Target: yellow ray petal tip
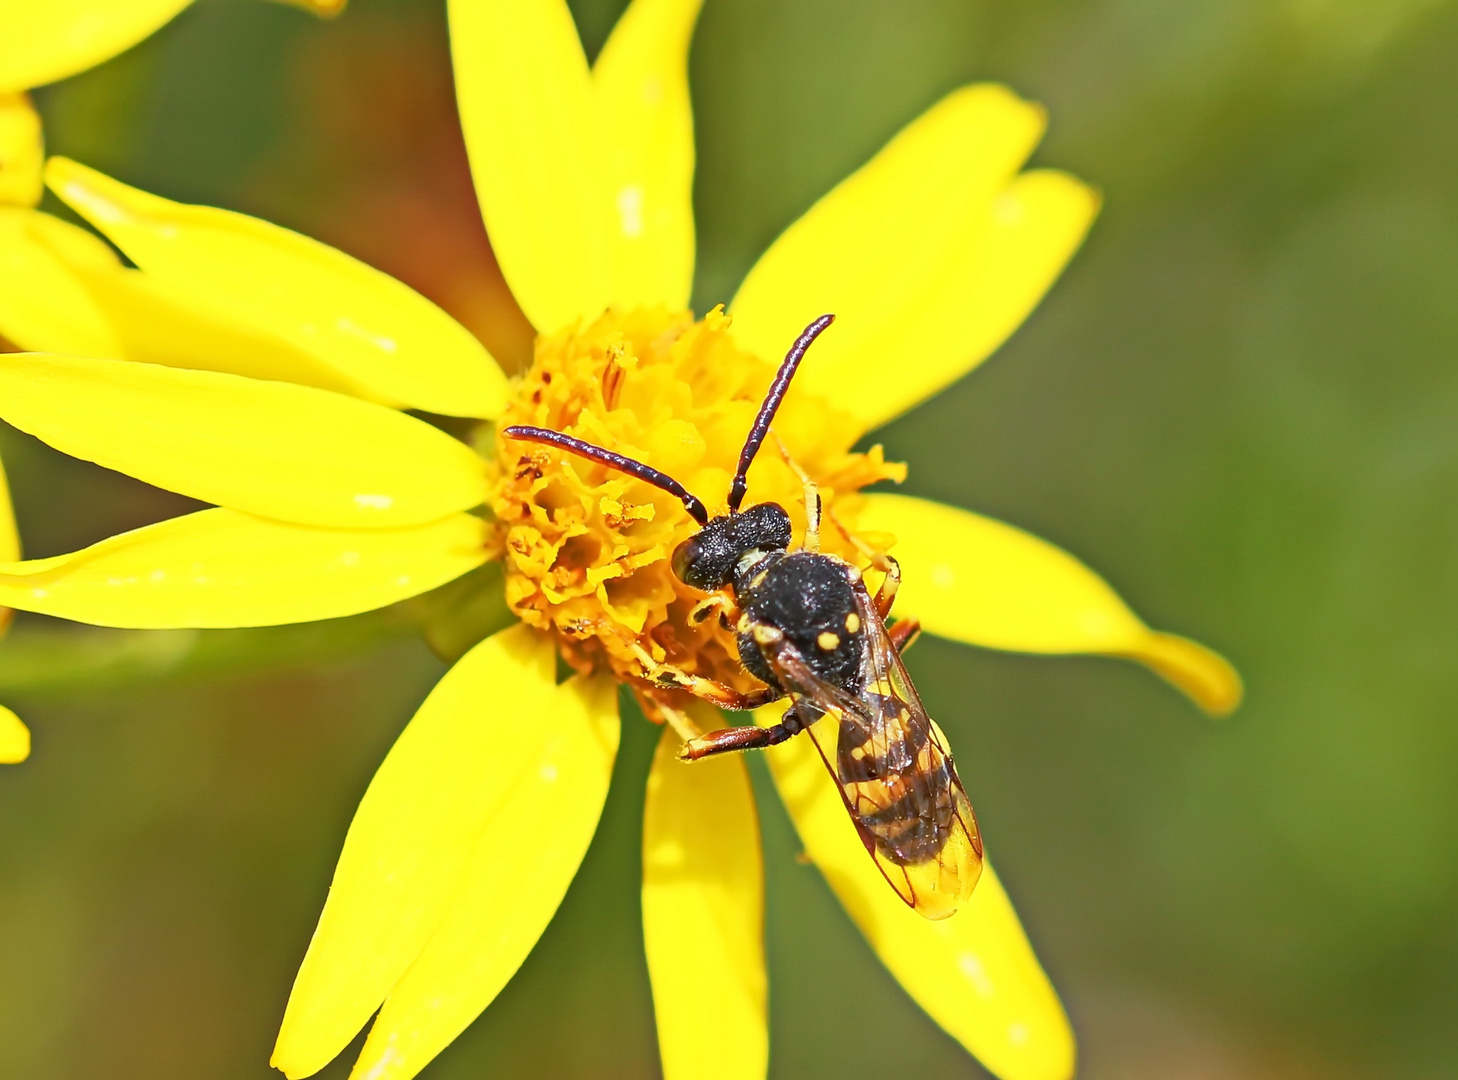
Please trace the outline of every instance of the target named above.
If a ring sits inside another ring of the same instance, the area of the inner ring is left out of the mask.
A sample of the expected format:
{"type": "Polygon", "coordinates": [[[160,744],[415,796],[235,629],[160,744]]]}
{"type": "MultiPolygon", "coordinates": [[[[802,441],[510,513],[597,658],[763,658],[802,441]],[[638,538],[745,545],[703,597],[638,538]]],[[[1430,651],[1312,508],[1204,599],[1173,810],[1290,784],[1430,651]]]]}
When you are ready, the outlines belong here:
{"type": "Polygon", "coordinates": [[[1223,717],[1232,713],[1242,701],[1244,692],[1242,679],[1231,663],[1215,651],[1194,641],[1174,634],[1151,632],[1137,648],[1122,654],[1147,666],[1183,692],[1208,714],[1214,717],[1223,717]]]}
{"type": "Polygon", "coordinates": [[[281,0],[281,2],[305,9],[321,17],[331,18],[342,13],[348,0],[281,0]]]}
{"type": "Polygon", "coordinates": [[[22,762],[29,757],[31,746],[31,738],[29,730],[16,714],[7,708],[0,706],[0,764],[12,764],[22,762]]]}

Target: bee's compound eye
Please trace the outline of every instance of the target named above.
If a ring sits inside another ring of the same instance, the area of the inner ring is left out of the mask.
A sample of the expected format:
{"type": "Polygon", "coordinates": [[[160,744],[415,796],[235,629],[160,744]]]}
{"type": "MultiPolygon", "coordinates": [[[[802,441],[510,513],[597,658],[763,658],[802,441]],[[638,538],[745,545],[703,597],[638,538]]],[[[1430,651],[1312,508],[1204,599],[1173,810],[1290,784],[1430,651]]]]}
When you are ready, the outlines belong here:
{"type": "Polygon", "coordinates": [[[697,538],[691,537],[678,545],[674,551],[671,560],[671,567],[676,577],[686,584],[692,584],[690,578],[693,565],[699,558],[701,551],[700,545],[697,538]]]}

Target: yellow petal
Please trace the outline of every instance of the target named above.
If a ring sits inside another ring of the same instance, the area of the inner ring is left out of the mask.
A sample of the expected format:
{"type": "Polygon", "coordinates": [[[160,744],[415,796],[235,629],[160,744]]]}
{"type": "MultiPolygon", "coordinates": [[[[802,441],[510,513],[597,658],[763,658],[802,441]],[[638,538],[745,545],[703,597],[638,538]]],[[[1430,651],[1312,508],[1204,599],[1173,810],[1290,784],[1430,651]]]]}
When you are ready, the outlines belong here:
{"type": "Polygon", "coordinates": [[[919,618],[930,633],[983,647],[1034,653],[1099,653],[1137,659],[1165,677],[1212,715],[1226,715],[1238,705],[1242,692],[1239,676],[1220,655],[1188,639],[1150,630],[1100,577],[1069,554],[1019,529],[965,510],[907,496],[872,493],[858,520],[858,529],[895,534],[897,542],[891,553],[900,561],[903,578],[896,611],[919,618]]]}
{"type": "MultiPolygon", "coordinates": [[[[34,206],[40,201],[42,194],[41,172],[43,160],[43,141],[40,119],[26,94],[0,91],[0,205],[34,206]]],[[[6,17],[0,13],[0,24],[6,17]]]]}
{"type": "MultiPolygon", "coordinates": [[[[354,1080],[409,1080],[482,1012],[521,965],[555,913],[592,839],[608,790],[619,739],[616,684],[608,677],[575,678],[559,687],[545,709],[516,715],[514,723],[548,730],[545,749],[519,759],[526,767],[482,832],[445,917],[423,951],[386,999],[351,1075],[354,1080]]],[[[474,778],[476,783],[507,787],[512,777],[497,779],[489,770],[474,778]]]]}
{"type": "Polygon", "coordinates": [[[76,228],[38,211],[0,205],[0,335],[22,349],[63,352],[108,358],[121,357],[122,345],[101,309],[95,304],[81,279],[44,239],[58,226],[62,229],[76,228]]]}
{"type": "Polygon", "coordinates": [[[382,528],[425,523],[478,504],[482,500],[484,463],[467,446],[413,417],[363,401],[302,386],[120,361],[18,353],[0,355],[0,417],[64,452],[210,503],[297,523],[356,528],[382,528]]]}
{"type": "Polygon", "coordinates": [[[27,728],[14,712],[4,706],[0,706],[0,764],[10,764],[22,762],[28,758],[31,747],[31,737],[27,728]]]}
{"type": "MultiPolygon", "coordinates": [[[[773,777],[807,852],[888,969],[926,1012],[1002,1080],[1065,1080],[1072,1076],[1075,1052],[1072,1032],[1057,997],[1030,946],[1008,898],[990,865],[986,865],[970,901],[951,918],[934,922],[921,917],[905,905],[875,867],[850,820],[838,792],[809,738],[799,737],[766,752],[773,777]]],[[[785,706],[777,704],[756,715],[759,723],[776,723],[785,706]]]]}
{"type": "MultiPolygon", "coordinates": [[[[18,561],[21,557],[21,545],[12,505],[7,478],[2,464],[0,464],[0,563],[18,561]]],[[[8,629],[13,617],[13,609],[6,607],[0,607],[0,635],[4,634],[8,629]]],[[[28,732],[25,753],[15,760],[21,760],[28,752],[28,732]]]]}
{"type": "Polygon", "coordinates": [[[644,815],[642,904],[645,941],[664,1080],[754,1080],[765,1077],[768,1062],[767,997],[763,937],[763,883],[759,831],[753,793],[742,757],[731,754],[686,765],[675,758],[682,742],[672,730],[665,728],[652,766],[644,815]]]}
{"type": "Polygon", "coordinates": [[[107,243],[88,230],[47,213],[36,213],[25,216],[28,232],[38,241],[43,243],[74,272],[85,270],[116,270],[122,266],[121,260],[107,243]]]}
{"type": "Polygon", "coordinates": [[[1013,176],[1043,132],[1043,112],[998,86],[981,85],[958,90],[907,127],[870,162],[818,202],[771,246],[746,278],[732,304],[737,339],[763,356],[779,356],[809,319],[827,311],[838,315],[836,326],[820,340],[798,378],[800,386],[857,417],[865,430],[885,423],[971,370],[1009,336],[1036,304],[1081,241],[1097,207],[1097,197],[1086,186],[1065,174],[1042,171],[1013,176]]]}
{"type": "Polygon", "coordinates": [[[506,377],[475,338],[439,308],[398,281],[330,247],[258,219],[225,210],[176,203],[130,187],[67,159],[53,157],[47,165],[46,179],[55,192],[115,242],[147,274],[204,313],[229,320],[281,341],[317,359],[385,404],[459,416],[495,416],[505,404],[506,377]]]}
{"type": "Polygon", "coordinates": [[[122,359],[190,369],[224,372],[259,379],[292,382],[371,400],[379,396],[305,352],[281,340],[230,320],[204,312],[143,272],[122,267],[86,269],[70,267],[102,314],[120,343],[122,359]]]}
{"type": "Polygon", "coordinates": [[[131,628],[192,628],[262,626],[318,620],[369,611],[433,589],[485,561],[483,525],[479,518],[460,513],[422,526],[394,529],[325,529],[287,524],[215,507],[109,538],[75,553],[25,562],[0,563],[0,604],[92,624],[131,628]]]}
{"type": "MultiPolygon", "coordinates": [[[[280,339],[224,317],[206,313],[168,287],[140,271],[124,267],[109,246],[88,231],[47,214],[31,214],[26,218],[28,235],[64,266],[67,289],[81,288],[85,293],[62,292],[37,274],[14,281],[8,295],[12,304],[22,299],[31,304],[49,303],[58,309],[47,335],[36,335],[25,341],[9,333],[11,340],[30,350],[81,354],[101,358],[116,358],[200,370],[220,371],[261,379],[293,382],[371,399],[369,389],[347,379],[340,371],[280,339]],[[67,345],[64,334],[78,334],[85,328],[94,344],[67,345]],[[89,330],[92,321],[99,324],[99,330],[89,330]]],[[[7,294],[0,290],[0,310],[6,304],[7,294]]]]}
{"type": "Polygon", "coordinates": [[[21,546],[12,504],[7,477],[2,464],[0,464],[0,563],[12,562],[21,559],[21,546]]]}
{"type": "Polygon", "coordinates": [[[146,38],[189,4],[190,0],[45,0],[33,3],[22,0],[5,0],[0,11],[0,92],[39,86],[76,74],[117,54],[146,38]]]}
{"type": "Polygon", "coordinates": [[[351,823],[320,920],[294,984],[271,1063],[292,1078],[311,1075],[338,1054],[375,1011],[430,941],[460,889],[478,836],[519,785],[533,782],[527,777],[550,731],[546,713],[554,692],[554,652],[550,639],[519,624],[478,644],[447,673],[403,731],[372,780],[351,823]]]}
{"type": "Polygon", "coordinates": [[[613,248],[611,302],[624,307],[662,305],[675,309],[688,306],[694,269],[694,226],[692,200],[694,145],[687,68],[688,47],[701,0],[635,0],[616,24],[593,69],[594,94],[606,139],[605,155],[607,194],[616,212],[611,235],[613,248]]]}
{"type": "Polygon", "coordinates": [[[457,99],[475,186],[491,242],[505,278],[524,312],[539,331],[551,333],[582,317],[596,317],[609,302],[611,235],[617,225],[604,182],[587,63],[565,0],[450,0],[448,7],[457,99]]]}
{"type": "Polygon", "coordinates": [[[348,0],[280,0],[283,2],[302,8],[322,17],[330,18],[342,13],[348,0]]]}

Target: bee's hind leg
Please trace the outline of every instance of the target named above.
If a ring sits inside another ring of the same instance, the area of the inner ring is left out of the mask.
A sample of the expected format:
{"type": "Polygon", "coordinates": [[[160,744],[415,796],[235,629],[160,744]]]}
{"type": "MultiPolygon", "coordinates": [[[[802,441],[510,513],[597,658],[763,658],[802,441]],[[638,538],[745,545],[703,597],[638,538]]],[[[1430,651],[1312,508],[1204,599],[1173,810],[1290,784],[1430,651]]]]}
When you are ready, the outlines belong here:
{"type": "Polygon", "coordinates": [[[785,714],[780,723],[767,727],[749,725],[722,729],[685,742],[678,755],[681,760],[693,761],[721,753],[767,748],[784,742],[805,729],[809,723],[793,705],[785,714]]]}

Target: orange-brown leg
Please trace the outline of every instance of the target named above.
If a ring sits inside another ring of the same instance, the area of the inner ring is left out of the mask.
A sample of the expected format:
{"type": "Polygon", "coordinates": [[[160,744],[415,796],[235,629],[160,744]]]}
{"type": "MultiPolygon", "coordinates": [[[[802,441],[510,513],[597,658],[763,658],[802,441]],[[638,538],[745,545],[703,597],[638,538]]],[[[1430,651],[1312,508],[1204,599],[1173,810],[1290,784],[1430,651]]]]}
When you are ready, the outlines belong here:
{"type": "Polygon", "coordinates": [[[866,558],[872,568],[883,574],[883,579],[874,598],[874,605],[883,621],[888,618],[901,581],[899,563],[891,556],[878,552],[866,544],[841,521],[832,507],[828,512],[829,518],[850,544],[866,558]]]}
{"type": "Polygon", "coordinates": [[[790,707],[779,724],[767,727],[749,725],[723,729],[685,742],[678,755],[681,760],[692,761],[723,753],[767,748],[782,743],[802,731],[806,726],[795,707],[790,707]]]}
{"type": "Polygon", "coordinates": [[[921,626],[918,619],[913,618],[902,618],[893,625],[887,628],[888,635],[898,654],[903,654],[919,636],[921,631],[921,626]]]}
{"type": "Polygon", "coordinates": [[[872,565],[884,575],[882,582],[875,595],[873,602],[876,609],[883,621],[889,617],[901,580],[899,562],[889,555],[873,554],[872,565]]]}

